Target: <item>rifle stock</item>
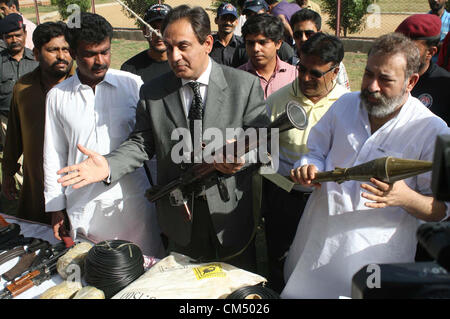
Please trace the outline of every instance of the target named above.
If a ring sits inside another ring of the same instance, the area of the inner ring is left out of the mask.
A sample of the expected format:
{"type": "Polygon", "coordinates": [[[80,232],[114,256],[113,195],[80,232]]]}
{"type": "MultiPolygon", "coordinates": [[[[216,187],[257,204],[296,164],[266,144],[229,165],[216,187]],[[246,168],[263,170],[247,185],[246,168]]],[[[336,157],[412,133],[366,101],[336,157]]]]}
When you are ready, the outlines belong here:
{"type": "Polygon", "coordinates": [[[13,283],[6,286],[0,294],[0,299],[8,299],[13,298],[24,292],[29,289],[35,286],[39,286],[43,282],[51,278],[52,274],[56,271],[56,266],[57,260],[69,250],[69,248],[65,246],[64,242],[59,242],[61,243],[55,245],[51,250],[52,252],[52,256],[43,258],[41,263],[35,266],[32,265],[28,272],[18,279],[11,282],[13,283]]]}

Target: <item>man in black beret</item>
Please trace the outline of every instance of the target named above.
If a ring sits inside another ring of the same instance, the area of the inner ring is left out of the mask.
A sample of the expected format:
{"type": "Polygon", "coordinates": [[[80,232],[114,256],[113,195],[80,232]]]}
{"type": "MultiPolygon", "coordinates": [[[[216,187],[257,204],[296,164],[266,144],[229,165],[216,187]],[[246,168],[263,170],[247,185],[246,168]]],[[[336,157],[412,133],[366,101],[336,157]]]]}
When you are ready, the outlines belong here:
{"type": "Polygon", "coordinates": [[[407,18],[397,27],[396,31],[403,34],[413,40],[420,52],[420,60],[419,79],[413,90],[411,91],[411,95],[417,98],[434,113],[443,119],[449,126],[450,122],[450,73],[433,62],[432,58],[438,50],[438,46],[440,38],[441,25],[441,21],[438,16],[431,14],[416,14],[407,18]]]}
{"type": "Polygon", "coordinates": [[[38,62],[34,58],[32,51],[25,47],[26,33],[22,18],[19,14],[13,13],[6,16],[0,22],[0,32],[7,47],[0,52],[0,121],[1,125],[0,130],[0,144],[4,145],[6,134],[8,116],[10,108],[12,94],[13,88],[17,80],[23,75],[34,70],[38,66],[38,62]]]}

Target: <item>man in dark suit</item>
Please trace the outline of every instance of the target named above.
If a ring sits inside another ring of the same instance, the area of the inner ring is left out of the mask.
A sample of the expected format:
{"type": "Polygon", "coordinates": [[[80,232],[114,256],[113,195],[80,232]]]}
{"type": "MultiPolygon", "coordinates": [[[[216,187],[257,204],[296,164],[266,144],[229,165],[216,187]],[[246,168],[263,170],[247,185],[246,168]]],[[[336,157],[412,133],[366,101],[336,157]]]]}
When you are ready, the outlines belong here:
{"type": "MultiPolygon", "coordinates": [[[[202,116],[200,122],[204,133],[207,129],[218,129],[225,137],[227,128],[265,127],[269,122],[264,103],[263,94],[258,78],[248,73],[218,64],[208,57],[213,45],[208,15],[202,8],[183,5],[172,10],[163,21],[162,31],[170,65],[173,71],[147,83],[141,88],[141,98],[137,109],[135,130],[119,148],[104,157],[81,146],[78,147],[89,158],[79,164],[60,169],[59,174],[69,173],[58,180],[64,186],[75,184],[73,188],[80,188],[90,183],[102,181],[114,181],[139,167],[155,153],[157,158],[157,177],[159,185],[164,185],[178,177],[190,164],[177,164],[174,160],[173,148],[180,142],[171,138],[177,130],[193,128],[194,124],[193,110],[197,110],[200,104],[202,116]]],[[[214,165],[218,173],[217,182],[206,185],[186,199],[192,215],[189,219],[182,208],[172,206],[167,195],[156,202],[160,227],[169,240],[169,251],[179,252],[198,260],[224,260],[239,267],[254,271],[256,263],[254,241],[253,237],[255,228],[252,195],[252,176],[248,174],[231,175],[243,169],[244,163],[236,160],[222,162],[216,161],[214,165]],[[226,187],[230,200],[223,200],[218,189],[218,185],[226,187]]],[[[202,142],[207,145],[210,141],[205,138],[202,142]]]]}

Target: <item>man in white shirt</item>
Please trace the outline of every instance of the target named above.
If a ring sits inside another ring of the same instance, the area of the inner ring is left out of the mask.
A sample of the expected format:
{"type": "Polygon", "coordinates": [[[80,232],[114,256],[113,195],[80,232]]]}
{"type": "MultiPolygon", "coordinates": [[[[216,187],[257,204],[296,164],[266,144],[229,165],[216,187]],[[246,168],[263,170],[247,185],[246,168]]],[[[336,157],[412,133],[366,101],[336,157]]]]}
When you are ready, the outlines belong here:
{"type": "Polygon", "coordinates": [[[90,13],[81,13],[81,27],[68,30],[67,39],[70,45],[70,51],[77,63],[77,72],[73,77],[59,84],[49,91],[46,101],[46,119],[44,143],[44,189],[46,212],[52,213],[52,223],[55,237],[59,239],[60,232],[66,225],[65,217],[67,212],[74,237],[79,231],[94,241],[117,239],[128,240],[138,245],[144,254],[161,258],[164,253],[154,207],[144,198],[144,192],[150,185],[142,167],[130,174],[108,185],[95,184],[80,190],[62,186],[57,182],[58,176],[56,172],[60,167],[82,161],[85,157],[77,148],[77,144],[82,144],[102,154],[107,154],[125,140],[134,128],[136,109],[140,88],[143,83],[139,76],[127,72],[110,69],[112,27],[103,17],[90,13]]]}
{"type": "Polygon", "coordinates": [[[369,183],[351,181],[340,184],[332,183],[314,184],[313,180],[317,171],[325,171],[340,167],[351,167],[380,157],[391,156],[410,159],[432,160],[435,140],[438,135],[450,133],[447,125],[410,94],[418,79],[420,55],[413,42],[402,35],[393,33],[378,38],[369,53],[360,93],[356,92],[343,95],[310,131],[307,146],[310,152],[303,156],[291,172],[292,179],[305,186],[317,186],[307,204],[285,264],[285,275],[286,285],[282,293],[282,298],[334,298],[351,295],[351,281],[354,274],[367,264],[413,262],[417,243],[415,233],[421,221],[440,221],[449,213],[447,204],[436,200],[430,196],[431,173],[422,174],[390,185],[372,178],[369,183]]]}

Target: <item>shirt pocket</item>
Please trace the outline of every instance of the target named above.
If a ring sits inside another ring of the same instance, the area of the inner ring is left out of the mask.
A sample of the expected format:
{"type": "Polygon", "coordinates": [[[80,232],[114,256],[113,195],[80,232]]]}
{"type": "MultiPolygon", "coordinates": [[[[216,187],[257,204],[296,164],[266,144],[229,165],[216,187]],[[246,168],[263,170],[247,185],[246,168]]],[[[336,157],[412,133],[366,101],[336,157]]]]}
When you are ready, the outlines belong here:
{"type": "Polygon", "coordinates": [[[2,95],[6,95],[12,93],[13,89],[14,86],[16,81],[13,78],[9,77],[7,78],[3,78],[0,83],[0,94],[2,95]]]}

